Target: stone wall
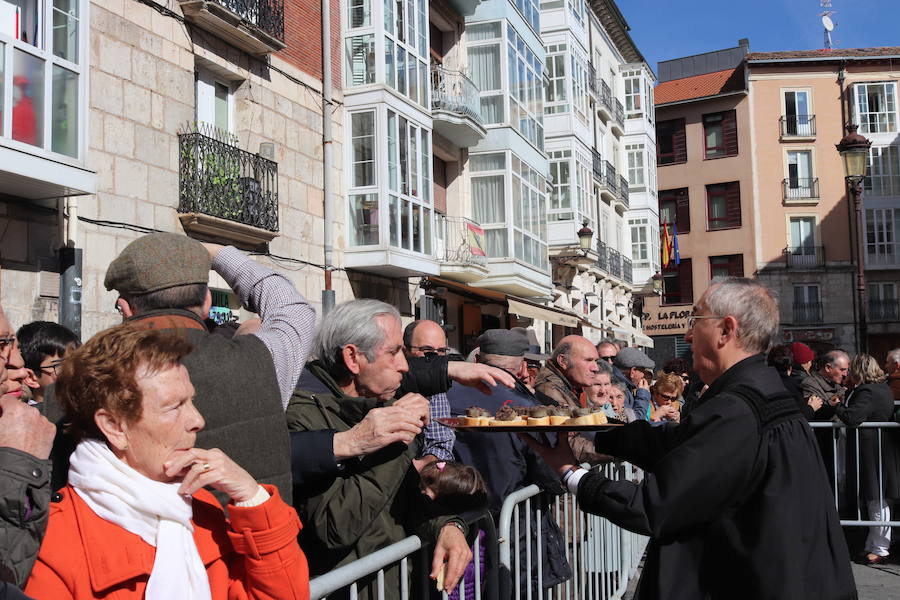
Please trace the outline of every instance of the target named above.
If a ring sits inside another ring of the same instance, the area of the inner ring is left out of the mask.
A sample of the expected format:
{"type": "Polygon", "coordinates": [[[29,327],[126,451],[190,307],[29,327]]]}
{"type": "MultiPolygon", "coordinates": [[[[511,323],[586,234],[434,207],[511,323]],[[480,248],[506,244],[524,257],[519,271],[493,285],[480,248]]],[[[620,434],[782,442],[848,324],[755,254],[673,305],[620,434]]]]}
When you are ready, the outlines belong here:
{"type": "MultiPolygon", "coordinates": [[[[256,154],[262,142],[273,142],[278,165],[279,235],[269,244],[269,253],[320,265],[323,261],[323,190],[321,81],[275,55],[270,58],[273,67],[232,47],[214,35],[188,25],[132,0],[95,0],[91,3],[88,167],[97,172],[97,194],[78,198],[78,215],[107,224],[79,223],[78,245],[84,249],[83,338],[120,321],[113,308],[116,295],[103,289],[103,280],[108,263],[145,228],[182,233],[177,211],[179,191],[179,131],[195,121],[195,69],[201,66],[234,83],[234,130],[240,148],[256,154]]],[[[39,286],[40,261],[49,257],[51,265],[58,238],[55,214],[26,214],[12,203],[0,205],[0,227],[9,227],[3,246],[2,301],[16,327],[39,316],[56,319],[55,306],[40,301],[39,286]]],[[[320,311],[324,277],[322,268],[279,259],[256,257],[262,263],[287,276],[320,311]]],[[[335,200],[335,262],[340,266],[344,238],[342,188],[342,111],[339,104],[333,115],[335,169],[331,174],[335,200]]],[[[343,270],[333,274],[338,302],[352,297],[352,291],[343,270]]],[[[214,275],[210,285],[224,288],[224,282],[214,275]]],[[[178,3],[170,3],[170,8],[178,13],[178,3]]]]}

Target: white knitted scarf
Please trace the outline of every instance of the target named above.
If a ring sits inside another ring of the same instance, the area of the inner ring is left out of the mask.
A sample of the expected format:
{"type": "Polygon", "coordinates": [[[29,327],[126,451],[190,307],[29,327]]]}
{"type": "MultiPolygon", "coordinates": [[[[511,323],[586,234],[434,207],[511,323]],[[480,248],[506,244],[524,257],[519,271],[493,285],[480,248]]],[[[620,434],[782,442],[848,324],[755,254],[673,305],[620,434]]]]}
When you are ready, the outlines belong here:
{"type": "MultiPolygon", "coordinates": [[[[176,598],[188,600],[211,600],[211,595],[208,577],[193,538],[192,511],[191,499],[178,494],[179,483],[165,483],[152,480],[141,474],[116,457],[105,443],[94,440],[85,440],[79,443],[70,460],[69,482],[78,494],[98,516],[139,536],[150,545],[156,547],[156,555],[145,593],[146,600],[170,600],[176,598]]],[[[111,546],[110,553],[119,551],[111,546]]]]}

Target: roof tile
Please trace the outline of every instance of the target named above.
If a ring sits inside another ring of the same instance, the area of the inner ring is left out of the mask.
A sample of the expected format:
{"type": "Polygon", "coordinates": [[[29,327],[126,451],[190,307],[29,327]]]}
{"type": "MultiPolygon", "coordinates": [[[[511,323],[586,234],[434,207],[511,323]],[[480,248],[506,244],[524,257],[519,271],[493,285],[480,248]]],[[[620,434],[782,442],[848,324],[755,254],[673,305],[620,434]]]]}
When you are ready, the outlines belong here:
{"type": "Polygon", "coordinates": [[[738,91],[744,89],[744,83],[742,73],[742,66],[737,68],[709,73],[663,82],[657,85],[654,91],[655,95],[655,104],[660,105],[675,102],[709,97],[729,92],[738,91]]]}
{"type": "Polygon", "coordinates": [[[844,57],[871,57],[876,58],[886,56],[893,56],[900,55],[900,47],[872,47],[868,48],[858,48],[842,49],[838,48],[824,49],[803,50],[749,53],[745,58],[749,61],[759,61],[799,58],[812,58],[833,59],[844,57]]]}

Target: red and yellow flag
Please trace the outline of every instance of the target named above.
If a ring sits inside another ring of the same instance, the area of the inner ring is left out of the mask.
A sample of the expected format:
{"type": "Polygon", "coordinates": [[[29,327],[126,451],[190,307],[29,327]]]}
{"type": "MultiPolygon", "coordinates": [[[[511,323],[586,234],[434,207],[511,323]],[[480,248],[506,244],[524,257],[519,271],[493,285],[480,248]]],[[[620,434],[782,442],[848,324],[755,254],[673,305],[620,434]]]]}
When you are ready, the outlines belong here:
{"type": "Polygon", "coordinates": [[[663,222],[663,228],[661,248],[661,258],[662,268],[664,269],[668,267],[670,262],[670,258],[672,255],[672,241],[668,233],[668,224],[663,222]]]}

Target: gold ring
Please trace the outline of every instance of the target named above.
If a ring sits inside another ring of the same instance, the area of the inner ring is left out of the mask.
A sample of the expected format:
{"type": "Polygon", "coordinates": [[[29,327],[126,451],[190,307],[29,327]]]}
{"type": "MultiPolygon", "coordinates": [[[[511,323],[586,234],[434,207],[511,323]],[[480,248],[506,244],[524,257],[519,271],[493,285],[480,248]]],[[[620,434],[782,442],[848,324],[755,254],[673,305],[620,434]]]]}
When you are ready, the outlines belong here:
{"type": "Polygon", "coordinates": [[[203,462],[203,467],[201,471],[202,472],[204,473],[210,470],[211,468],[209,464],[205,462],[204,464],[203,462]]]}

